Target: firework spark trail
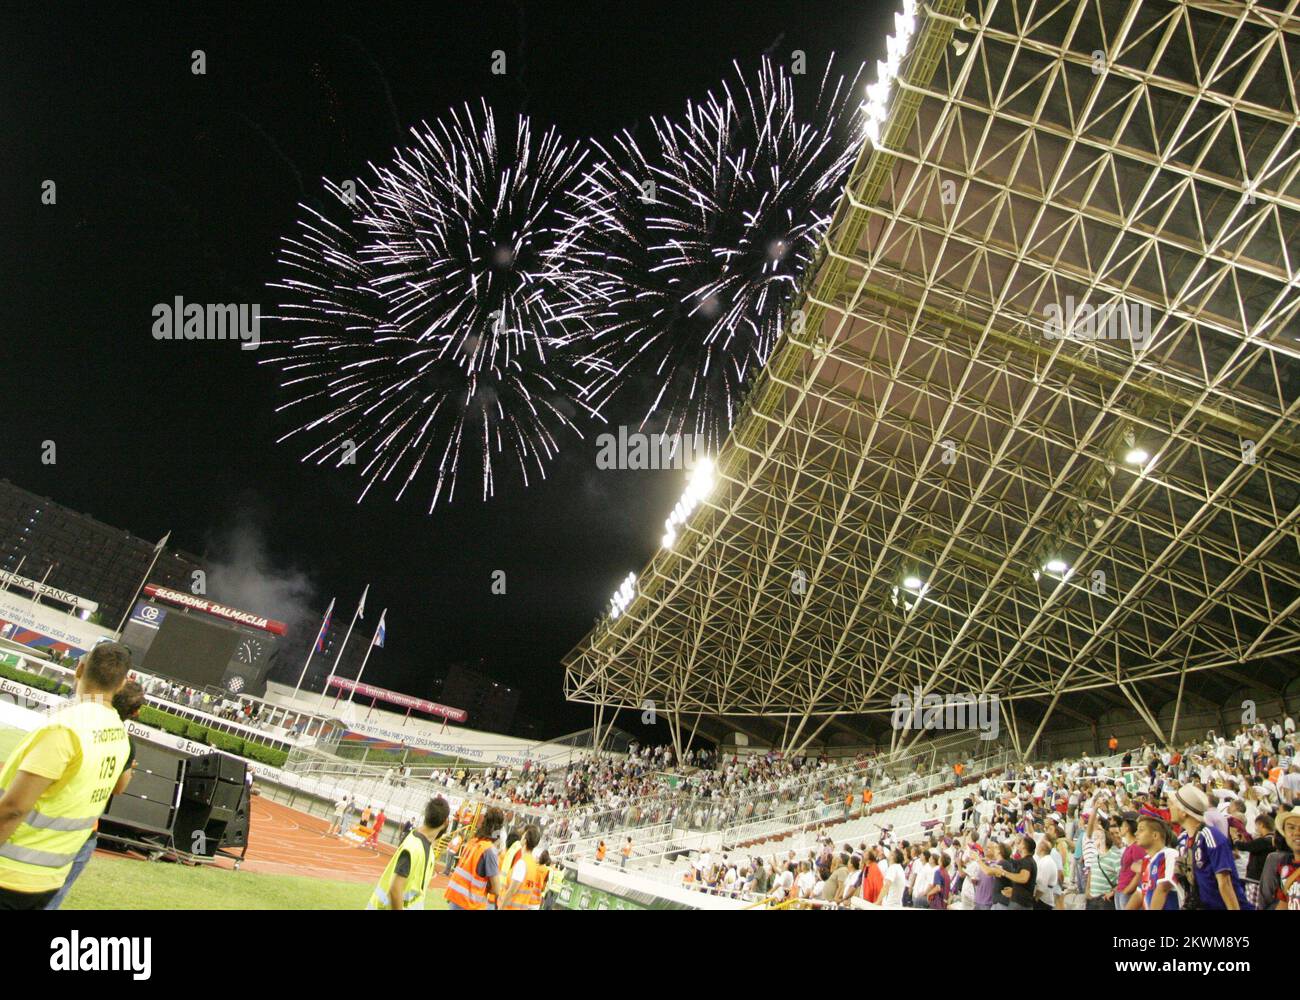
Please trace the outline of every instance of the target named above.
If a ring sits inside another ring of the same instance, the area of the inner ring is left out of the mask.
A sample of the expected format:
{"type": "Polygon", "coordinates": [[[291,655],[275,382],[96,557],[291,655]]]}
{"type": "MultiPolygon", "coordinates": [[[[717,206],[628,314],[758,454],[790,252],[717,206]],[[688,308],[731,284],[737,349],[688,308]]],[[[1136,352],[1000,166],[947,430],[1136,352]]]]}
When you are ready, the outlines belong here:
{"type": "Polygon", "coordinates": [[[687,107],[681,119],[656,119],[643,149],[627,131],[598,147],[599,157],[585,174],[571,218],[574,248],[588,277],[610,300],[597,310],[599,374],[588,390],[588,399],[599,407],[641,374],[660,380],[645,420],[660,413],[672,430],[694,432],[715,448],[732,425],[746,381],[768,361],[801,278],[813,258],[863,136],[855,89],[863,72],[833,78],[829,60],[811,110],[801,114],[791,78],[766,57],[751,81],[736,67],[737,81],[687,107]]]}
{"type": "Polygon", "coordinates": [[[549,131],[535,137],[528,119],[520,117],[513,135],[498,133],[494,116],[485,103],[478,115],[469,107],[412,130],[414,142],[352,191],[327,181],[328,213],[307,208],[295,234],[284,239],[279,261],[286,275],[276,283],[284,335],[268,341],[275,353],[263,361],[277,366],[290,399],[277,409],[298,415],[302,422],[279,439],[311,441],[303,461],[358,465],[364,482],[359,501],[380,484],[397,481],[399,500],[428,467],[433,479],[430,507],[453,499],[459,475],[477,463],[484,499],[496,491],[497,465],[508,458],[526,484],[534,473],[544,477],[565,433],[581,434],[574,419],[580,409],[595,414],[584,389],[605,365],[591,345],[590,316],[604,308],[600,292],[576,265],[562,203],[569,198],[585,154],[549,131]]]}

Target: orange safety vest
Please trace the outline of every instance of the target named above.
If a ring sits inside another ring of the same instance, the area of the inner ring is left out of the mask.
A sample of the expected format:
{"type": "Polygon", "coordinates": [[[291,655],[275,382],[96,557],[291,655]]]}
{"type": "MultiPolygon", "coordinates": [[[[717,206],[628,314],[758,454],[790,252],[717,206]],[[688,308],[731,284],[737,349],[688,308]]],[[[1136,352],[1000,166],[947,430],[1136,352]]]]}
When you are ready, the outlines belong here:
{"type": "MultiPolygon", "coordinates": [[[[525,862],[527,869],[524,880],[502,909],[507,910],[534,910],[539,908],[542,900],[544,877],[542,868],[537,863],[531,852],[525,852],[517,859],[525,862]]],[[[511,880],[509,874],[504,878],[508,884],[511,880]]]]}
{"type": "Polygon", "coordinates": [[[606,854],[606,846],[602,843],[598,845],[596,857],[597,861],[603,861],[606,854]]]}
{"type": "Polygon", "coordinates": [[[487,879],[477,874],[479,862],[486,851],[494,846],[492,841],[482,838],[475,838],[468,841],[462,849],[456,866],[444,895],[447,902],[454,904],[465,910],[485,910],[496,903],[495,894],[491,891],[487,879]]]}
{"type": "Polygon", "coordinates": [[[864,804],[869,804],[872,802],[874,793],[870,788],[863,790],[863,800],[864,804]]]}

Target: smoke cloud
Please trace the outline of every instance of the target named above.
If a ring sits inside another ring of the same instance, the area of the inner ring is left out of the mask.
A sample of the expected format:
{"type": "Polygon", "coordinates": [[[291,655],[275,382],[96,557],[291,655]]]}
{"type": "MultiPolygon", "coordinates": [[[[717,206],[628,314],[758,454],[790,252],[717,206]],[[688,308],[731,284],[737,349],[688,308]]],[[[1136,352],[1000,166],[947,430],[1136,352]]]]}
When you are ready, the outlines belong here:
{"type": "Polygon", "coordinates": [[[264,531],[255,515],[246,512],[211,540],[208,547],[208,591],[211,598],[224,604],[285,622],[291,638],[304,627],[310,629],[320,612],[316,607],[316,589],[307,575],[295,567],[278,565],[267,544],[264,531]]]}

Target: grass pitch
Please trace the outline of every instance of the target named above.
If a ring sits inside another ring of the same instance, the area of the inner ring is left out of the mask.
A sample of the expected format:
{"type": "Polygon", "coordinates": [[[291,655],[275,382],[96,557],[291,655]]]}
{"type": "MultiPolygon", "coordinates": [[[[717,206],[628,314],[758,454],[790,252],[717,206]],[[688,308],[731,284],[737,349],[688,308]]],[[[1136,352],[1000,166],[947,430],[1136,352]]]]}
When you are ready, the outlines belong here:
{"type": "Polygon", "coordinates": [[[364,908],[372,888],[367,884],[197,866],[109,857],[96,854],[71,890],[61,909],[100,910],[358,910],[364,908]]]}

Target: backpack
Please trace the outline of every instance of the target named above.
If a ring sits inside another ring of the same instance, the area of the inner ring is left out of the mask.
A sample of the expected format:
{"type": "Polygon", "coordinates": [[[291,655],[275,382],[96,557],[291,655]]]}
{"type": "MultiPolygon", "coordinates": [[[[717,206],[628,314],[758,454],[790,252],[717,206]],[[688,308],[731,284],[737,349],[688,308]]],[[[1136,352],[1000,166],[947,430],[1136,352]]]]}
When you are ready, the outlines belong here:
{"type": "Polygon", "coordinates": [[[1178,861],[1175,868],[1175,880],[1181,895],[1180,905],[1183,910],[1199,910],[1204,908],[1200,900],[1199,889],[1195,873],[1195,864],[1194,860],[1195,842],[1189,842],[1186,850],[1179,853],[1178,861]]]}

